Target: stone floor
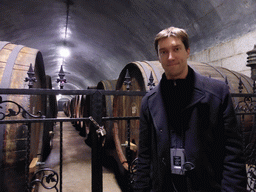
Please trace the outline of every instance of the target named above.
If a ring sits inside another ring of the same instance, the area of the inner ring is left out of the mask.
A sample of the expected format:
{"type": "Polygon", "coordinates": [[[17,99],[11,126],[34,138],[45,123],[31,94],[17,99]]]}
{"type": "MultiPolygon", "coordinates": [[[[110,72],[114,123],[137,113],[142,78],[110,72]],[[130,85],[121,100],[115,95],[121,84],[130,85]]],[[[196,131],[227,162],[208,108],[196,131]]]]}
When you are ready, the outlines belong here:
{"type": "MultiPolygon", "coordinates": [[[[88,192],[92,191],[91,188],[91,148],[86,145],[84,141],[84,138],[79,135],[79,133],[70,122],[64,122],[63,125],[63,169],[62,192],[88,192]]],[[[55,133],[53,141],[53,148],[49,156],[46,161],[45,167],[48,167],[59,173],[59,123],[55,129],[55,133]]],[[[116,180],[116,177],[111,168],[103,167],[103,192],[120,192],[121,190],[116,180]]],[[[49,190],[42,188],[44,187],[39,187],[39,192],[50,191],[57,191],[54,189],[49,190]]],[[[58,117],[65,117],[63,112],[59,112],[58,117]]],[[[58,184],[58,192],[60,189],[58,184]]]]}

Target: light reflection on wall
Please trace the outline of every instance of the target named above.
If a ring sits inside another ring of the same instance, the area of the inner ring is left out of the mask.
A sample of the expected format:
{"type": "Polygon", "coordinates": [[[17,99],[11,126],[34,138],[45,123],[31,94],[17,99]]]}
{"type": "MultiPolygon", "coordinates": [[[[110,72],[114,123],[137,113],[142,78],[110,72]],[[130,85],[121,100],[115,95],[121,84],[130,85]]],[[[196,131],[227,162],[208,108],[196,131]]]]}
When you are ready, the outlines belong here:
{"type": "Polygon", "coordinates": [[[56,96],[57,101],[61,99],[62,97],[62,95],[60,94],[56,96]]]}
{"type": "Polygon", "coordinates": [[[59,29],[60,37],[63,39],[69,39],[72,33],[70,29],[70,28],[63,27],[65,28],[61,27],[60,31],[59,29]]]}
{"type": "Polygon", "coordinates": [[[62,58],[66,58],[70,56],[70,50],[68,48],[64,47],[60,47],[59,49],[59,53],[62,58]]]}

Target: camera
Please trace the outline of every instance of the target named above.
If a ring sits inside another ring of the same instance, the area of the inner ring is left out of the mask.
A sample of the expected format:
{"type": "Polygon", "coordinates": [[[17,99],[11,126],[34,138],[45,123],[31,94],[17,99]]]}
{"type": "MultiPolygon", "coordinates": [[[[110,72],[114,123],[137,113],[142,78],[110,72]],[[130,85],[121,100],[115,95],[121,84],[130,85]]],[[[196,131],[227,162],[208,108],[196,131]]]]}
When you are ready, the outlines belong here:
{"type": "Polygon", "coordinates": [[[193,163],[189,162],[185,162],[185,149],[179,148],[171,148],[170,151],[171,170],[171,172],[172,174],[185,175],[185,174],[186,171],[190,171],[194,169],[195,167],[193,163]]]}
{"type": "Polygon", "coordinates": [[[170,157],[171,161],[171,170],[172,174],[184,175],[186,173],[183,170],[183,166],[185,162],[185,149],[177,148],[171,148],[170,151],[171,159],[170,157]]]}

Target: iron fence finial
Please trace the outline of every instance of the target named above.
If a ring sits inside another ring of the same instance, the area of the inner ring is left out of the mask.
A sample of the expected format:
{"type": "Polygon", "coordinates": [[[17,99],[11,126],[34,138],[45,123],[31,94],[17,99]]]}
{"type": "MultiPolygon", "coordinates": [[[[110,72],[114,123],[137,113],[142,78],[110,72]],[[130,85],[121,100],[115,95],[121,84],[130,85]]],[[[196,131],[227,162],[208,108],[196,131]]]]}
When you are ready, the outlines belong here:
{"type": "Polygon", "coordinates": [[[33,83],[37,81],[35,76],[35,73],[32,67],[32,63],[30,63],[30,66],[28,72],[27,71],[28,77],[26,77],[24,81],[26,82],[30,82],[28,84],[29,88],[32,88],[33,87],[33,83]]]}
{"type": "Polygon", "coordinates": [[[130,77],[128,69],[127,68],[125,78],[124,85],[126,85],[126,89],[129,91],[130,90],[131,82],[131,77],[130,77]]]}
{"type": "Polygon", "coordinates": [[[151,91],[155,86],[155,83],[153,82],[154,80],[153,76],[152,71],[151,71],[149,79],[149,81],[148,85],[151,91]]]}
{"type": "Polygon", "coordinates": [[[65,77],[65,73],[63,69],[63,68],[62,64],[61,66],[58,76],[59,74],[59,78],[55,81],[58,83],[60,83],[60,89],[63,89],[64,85],[64,83],[66,83],[67,82],[65,78],[63,77],[65,77]]]}

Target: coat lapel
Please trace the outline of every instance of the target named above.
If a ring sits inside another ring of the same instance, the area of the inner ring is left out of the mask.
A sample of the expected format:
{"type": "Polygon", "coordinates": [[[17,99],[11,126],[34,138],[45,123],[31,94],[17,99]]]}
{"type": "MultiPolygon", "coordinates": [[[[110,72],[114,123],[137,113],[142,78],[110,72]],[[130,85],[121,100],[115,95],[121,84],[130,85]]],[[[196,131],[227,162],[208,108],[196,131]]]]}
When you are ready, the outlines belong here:
{"type": "MultiPolygon", "coordinates": [[[[162,131],[168,130],[168,123],[164,105],[160,89],[160,83],[159,83],[152,92],[150,96],[149,95],[148,104],[150,113],[151,113],[154,125],[157,130],[164,130],[162,131]]],[[[194,93],[191,102],[186,108],[187,109],[193,106],[199,102],[205,97],[204,86],[203,77],[199,74],[195,72],[195,82],[194,93]]]]}
{"type": "Polygon", "coordinates": [[[160,85],[157,85],[148,100],[148,104],[150,113],[151,113],[154,125],[158,130],[167,130],[168,124],[167,125],[167,120],[164,106],[160,89],[160,85]]]}
{"type": "Polygon", "coordinates": [[[190,104],[185,108],[187,109],[193,106],[202,100],[205,96],[204,86],[203,77],[199,74],[195,72],[194,71],[195,76],[194,89],[192,98],[190,104]]]}

